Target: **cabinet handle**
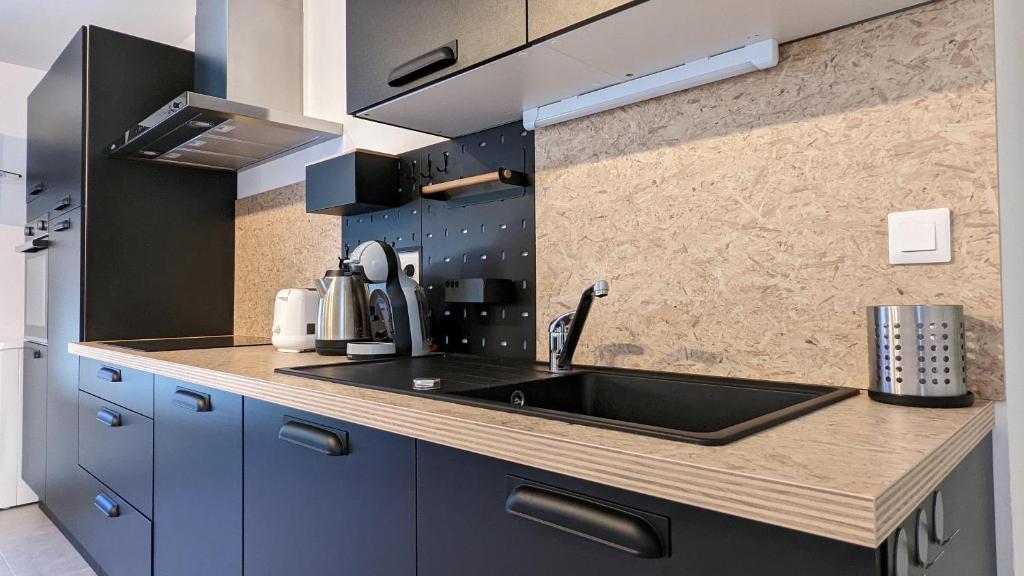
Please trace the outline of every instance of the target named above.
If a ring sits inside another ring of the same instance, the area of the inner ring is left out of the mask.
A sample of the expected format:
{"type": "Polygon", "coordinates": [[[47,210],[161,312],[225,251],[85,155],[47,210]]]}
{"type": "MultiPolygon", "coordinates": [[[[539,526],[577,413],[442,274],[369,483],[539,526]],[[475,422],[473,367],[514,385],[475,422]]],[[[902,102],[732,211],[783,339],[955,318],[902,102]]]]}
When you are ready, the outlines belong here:
{"type": "Polygon", "coordinates": [[[53,210],[61,210],[70,206],[73,201],[72,197],[69,195],[64,197],[54,206],[53,210]]]}
{"type": "Polygon", "coordinates": [[[210,411],[210,401],[207,395],[186,389],[178,388],[174,393],[172,399],[172,403],[176,406],[196,412],[206,412],[210,411]]]}
{"type": "Polygon", "coordinates": [[[122,382],[122,378],[121,371],[117,369],[108,367],[101,367],[97,373],[97,379],[114,383],[122,382]]]}
{"type": "Polygon", "coordinates": [[[109,427],[121,427],[121,415],[106,408],[101,408],[96,415],[96,420],[109,427]]]}
{"type": "Polygon", "coordinates": [[[295,421],[288,421],[279,429],[278,438],[283,441],[287,442],[330,456],[339,456],[347,453],[347,442],[345,438],[333,432],[311,425],[295,421]]]}
{"type": "Polygon", "coordinates": [[[32,354],[32,358],[35,359],[41,359],[42,357],[42,352],[38,350],[34,350],[32,354]]]}
{"type": "Polygon", "coordinates": [[[458,59],[458,44],[456,40],[417,57],[393,69],[388,76],[388,86],[393,87],[399,87],[410,83],[448,66],[454,65],[458,59]]]}
{"type": "Polygon", "coordinates": [[[46,189],[44,182],[39,182],[28,192],[30,196],[35,196],[41,194],[46,189]]]}
{"type": "Polygon", "coordinates": [[[506,511],[511,514],[603,544],[635,556],[651,559],[665,557],[665,549],[655,528],[646,520],[628,512],[585,499],[554,491],[547,490],[531,485],[519,485],[512,489],[506,500],[506,511]]]}
{"type": "Polygon", "coordinates": [[[53,226],[53,231],[59,232],[67,230],[71,228],[72,224],[70,219],[60,221],[53,226]]]}
{"type": "Polygon", "coordinates": [[[101,492],[94,499],[94,504],[103,514],[109,518],[114,518],[120,516],[119,505],[112,498],[101,492]]]}
{"type": "Polygon", "coordinates": [[[40,238],[35,238],[29,241],[19,245],[15,249],[17,253],[34,253],[45,250],[49,247],[49,240],[45,237],[40,238]]]}

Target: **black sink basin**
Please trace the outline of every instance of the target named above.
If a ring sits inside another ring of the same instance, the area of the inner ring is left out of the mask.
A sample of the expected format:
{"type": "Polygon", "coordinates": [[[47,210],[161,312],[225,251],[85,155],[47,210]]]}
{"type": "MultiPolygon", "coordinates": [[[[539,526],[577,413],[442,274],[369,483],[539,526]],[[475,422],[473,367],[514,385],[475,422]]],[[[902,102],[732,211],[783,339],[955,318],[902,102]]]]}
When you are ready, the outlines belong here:
{"type": "Polygon", "coordinates": [[[709,445],[725,444],[857,394],[854,389],[601,368],[583,369],[564,374],[550,374],[544,365],[518,360],[505,360],[453,354],[426,357],[354,362],[278,369],[277,372],[333,382],[415,395],[676,440],[709,445]],[[440,378],[441,389],[429,391],[414,391],[411,386],[413,378],[440,378]]]}
{"type": "Polygon", "coordinates": [[[601,372],[579,372],[551,379],[452,392],[452,396],[498,405],[517,411],[579,423],[704,444],[723,444],[856,394],[855,390],[826,387],[698,377],[651,376],[601,372]]]}

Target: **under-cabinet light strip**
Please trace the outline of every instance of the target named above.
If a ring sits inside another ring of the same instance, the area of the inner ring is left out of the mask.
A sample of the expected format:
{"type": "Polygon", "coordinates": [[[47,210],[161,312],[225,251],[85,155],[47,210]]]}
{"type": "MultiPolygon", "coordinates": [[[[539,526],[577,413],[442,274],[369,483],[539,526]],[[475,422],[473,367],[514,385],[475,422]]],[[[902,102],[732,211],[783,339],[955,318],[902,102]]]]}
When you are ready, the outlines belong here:
{"type": "Polygon", "coordinates": [[[778,62],[778,45],[776,40],[769,39],[734,50],[687,63],[679,66],[539,107],[523,110],[523,125],[528,130],[551,125],[702,85],[747,73],[774,67],[778,62]]]}

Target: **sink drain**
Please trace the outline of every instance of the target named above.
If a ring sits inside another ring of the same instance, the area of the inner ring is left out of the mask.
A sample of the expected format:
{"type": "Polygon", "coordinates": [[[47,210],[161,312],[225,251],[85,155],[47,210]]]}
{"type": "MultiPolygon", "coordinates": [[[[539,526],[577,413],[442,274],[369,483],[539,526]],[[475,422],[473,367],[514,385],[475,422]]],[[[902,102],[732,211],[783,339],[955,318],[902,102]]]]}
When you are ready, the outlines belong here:
{"type": "Polygon", "coordinates": [[[514,406],[520,407],[525,405],[525,395],[521,390],[516,390],[511,394],[510,403],[514,406]]]}

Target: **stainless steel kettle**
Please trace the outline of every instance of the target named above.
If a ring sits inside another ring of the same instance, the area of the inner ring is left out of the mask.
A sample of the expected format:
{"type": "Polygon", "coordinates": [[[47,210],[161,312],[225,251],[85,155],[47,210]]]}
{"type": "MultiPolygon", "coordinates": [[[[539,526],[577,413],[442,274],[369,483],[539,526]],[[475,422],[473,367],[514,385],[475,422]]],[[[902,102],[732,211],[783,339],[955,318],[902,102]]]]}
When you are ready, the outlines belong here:
{"type": "Polygon", "coordinates": [[[323,278],[316,280],[316,289],[320,297],[315,330],[315,348],[318,353],[324,355],[346,355],[347,343],[371,340],[371,328],[367,292],[365,284],[352,276],[350,269],[339,260],[339,268],[327,271],[323,278]]]}

